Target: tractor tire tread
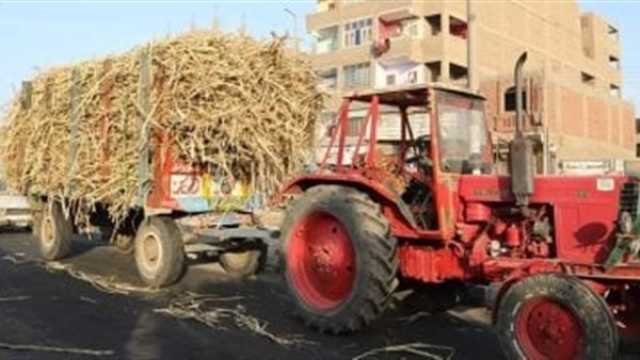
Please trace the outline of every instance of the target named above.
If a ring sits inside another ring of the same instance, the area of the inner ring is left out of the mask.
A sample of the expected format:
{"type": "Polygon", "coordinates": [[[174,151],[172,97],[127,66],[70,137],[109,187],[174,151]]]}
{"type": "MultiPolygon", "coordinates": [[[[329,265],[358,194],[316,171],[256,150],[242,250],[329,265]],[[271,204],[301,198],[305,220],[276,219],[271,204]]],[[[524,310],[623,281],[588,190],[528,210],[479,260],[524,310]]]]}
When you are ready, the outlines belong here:
{"type": "Polygon", "coordinates": [[[508,359],[518,359],[521,352],[516,340],[514,326],[517,311],[526,300],[538,296],[547,296],[569,308],[576,314],[583,327],[586,346],[583,357],[589,359],[615,360],[618,356],[619,338],[617,326],[608,306],[602,297],[594,292],[584,283],[579,279],[562,273],[544,273],[528,277],[512,285],[506,292],[499,305],[496,325],[501,345],[508,359]]]}
{"type": "Polygon", "coordinates": [[[354,292],[350,299],[329,314],[319,314],[306,308],[298,296],[287,277],[286,281],[292,294],[298,305],[297,315],[303,318],[305,324],[322,332],[336,335],[346,333],[354,332],[368,325],[382,314],[388,305],[396,283],[396,276],[399,264],[396,239],[390,236],[390,225],[382,213],[380,205],[376,203],[366,194],[356,189],[342,186],[325,185],[310,188],[304,194],[290,204],[288,215],[283,224],[283,237],[281,253],[286,254],[287,235],[301,215],[313,208],[334,209],[338,206],[348,212],[345,216],[357,217],[359,225],[355,231],[359,234],[358,239],[354,239],[356,249],[363,252],[366,269],[354,286],[354,292]]]}

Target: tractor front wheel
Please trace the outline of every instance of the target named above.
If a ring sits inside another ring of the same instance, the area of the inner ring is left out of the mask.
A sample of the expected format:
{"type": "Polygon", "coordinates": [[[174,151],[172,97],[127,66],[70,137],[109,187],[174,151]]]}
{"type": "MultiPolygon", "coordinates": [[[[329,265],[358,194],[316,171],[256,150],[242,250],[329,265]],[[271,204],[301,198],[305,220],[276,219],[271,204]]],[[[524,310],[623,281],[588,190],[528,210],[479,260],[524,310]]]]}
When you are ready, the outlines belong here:
{"type": "Polygon", "coordinates": [[[542,274],[529,277],[513,285],[501,299],[498,311],[497,328],[501,345],[508,359],[528,359],[532,360],[555,359],[561,360],[584,359],[595,359],[604,360],[616,358],[619,341],[617,329],[610,311],[603,298],[578,279],[560,274],[542,274]]]}
{"type": "Polygon", "coordinates": [[[380,205],[375,203],[369,196],[355,189],[337,186],[319,186],[310,189],[290,206],[282,229],[282,254],[284,254],[286,282],[301,315],[307,324],[324,332],[339,333],[356,331],[368,324],[382,314],[397,283],[396,276],[398,267],[397,246],[395,238],[391,237],[388,221],[382,214],[380,205]]]}
{"type": "Polygon", "coordinates": [[[144,282],[149,286],[157,288],[167,286],[172,284],[179,280],[184,271],[185,263],[184,247],[180,230],[173,219],[167,217],[155,216],[144,220],[140,226],[137,232],[134,244],[135,258],[139,274],[144,282]]]}

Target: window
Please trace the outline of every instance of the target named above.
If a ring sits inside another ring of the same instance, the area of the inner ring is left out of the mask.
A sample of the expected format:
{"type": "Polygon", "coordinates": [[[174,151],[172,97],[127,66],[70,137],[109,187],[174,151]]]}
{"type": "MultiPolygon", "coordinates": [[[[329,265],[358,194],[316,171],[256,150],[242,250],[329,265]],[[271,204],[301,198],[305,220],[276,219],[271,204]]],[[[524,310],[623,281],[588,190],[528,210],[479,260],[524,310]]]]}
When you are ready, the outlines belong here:
{"type": "Polygon", "coordinates": [[[414,38],[418,38],[422,37],[421,30],[421,24],[415,19],[410,19],[408,20],[398,21],[386,23],[383,23],[384,30],[387,34],[389,38],[396,38],[404,36],[414,38]]]}
{"type": "Polygon", "coordinates": [[[440,34],[441,32],[442,27],[441,22],[441,16],[439,15],[434,15],[432,16],[426,17],[426,21],[428,25],[429,31],[432,36],[436,36],[440,34]]]}
{"type": "Polygon", "coordinates": [[[619,34],[618,30],[614,27],[610,25],[608,27],[608,33],[609,37],[612,41],[617,42],[619,41],[619,34]]]}
{"type": "Polygon", "coordinates": [[[370,71],[370,63],[360,63],[362,64],[349,65],[344,67],[345,85],[347,88],[366,87],[370,85],[371,76],[370,71]]]}
{"type": "Polygon", "coordinates": [[[318,3],[318,12],[331,11],[336,9],[336,0],[319,0],[318,3]]]}
{"type": "Polygon", "coordinates": [[[611,84],[610,87],[610,95],[616,97],[621,97],[622,95],[621,90],[619,86],[614,84],[611,84]]]}
{"type": "Polygon", "coordinates": [[[334,26],[317,31],[314,35],[316,39],[315,48],[315,54],[321,54],[331,52],[337,50],[338,46],[338,26],[334,26]]]}
{"type": "Polygon", "coordinates": [[[468,72],[466,67],[460,66],[456,64],[451,63],[449,67],[449,69],[450,79],[454,82],[467,81],[468,77],[468,72]]]}
{"type": "Polygon", "coordinates": [[[465,22],[454,17],[450,17],[450,26],[449,31],[451,35],[464,39],[466,39],[467,38],[468,30],[466,22],[465,22]]]}
{"type": "Polygon", "coordinates": [[[438,101],[438,119],[440,155],[444,172],[467,173],[473,170],[472,163],[474,158],[482,159],[489,149],[485,120],[481,100],[466,99],[458,95],[440,93],[438,101]]]}
{"type": "Polygon", "coordinates": [[[436,82],[440,81],[441,77],[441,62],[431,62],[433,63],[428,63],[426,64],[427,72],[427,82],[436,82]]]}
{"type": "Polygon", "coordinates": [[[386,78],[386,84],[387,86],[391,86],[396,84],[396,75],[394,74],[390,75],[387,75],[386,78]]]}
{"type": "Polygon", "coordinates": [[[610,67],[616,70],[620,70],[620,62],[618,58],[614,56],[609,56],[609,63],[610,67]]]}
{"type": "Polygon", "coordinates": [[[368,19],[363,19],[353,22],[345,24],[344,31],[344,47],[353,47],[362,45],[371,42],[373,37],[372,26],[373,22],[370,18],[368,19]]]}
{"type": "MultiPolygon", "coordinates": [[[[509,112],[516,112],[516,86],[510,88],[505,92],[504,99],[504,111],[509,112]]],[[[527,110],[527,93],[526,89],[523,89],[523,110],[527,110]]]]}
{"type": "Polygon", "coordinates": [[[587,73],[583,72],[581,74],[582,83],[586,85],[593,86],[595,85],[595,77],[587,73]]]}
{"type": "Polygon", "coordinates": [[[407,21],[404,25],[404,32],[405,36],[408,36],[413,38],[417,38],[421,37],[420,29],[420,25],[418,21],[416,20],[409,20],[411,21],[407,21]]]}
{"type": "Polygon", "coordinates": [[[416,84],[418,81],[418,72],[416,71],[410,71],[407,76],[407,80],[409,84],[416,84]]]}
{"type": "Polygon", "coordinates": [[[320,86],[324,88],[329,90],[333,90],[337,88],[337,68],[333,68],[328,70],[318,71],[317,75],[318,75],[320,86]]]}
{"type": "Polygon", "coordinates": [[[349,118],[347,132],[346,136],[352,137],[359,136],[361,128],[362,127],[365,120],[365,116],[355,116],[349,118]]]}

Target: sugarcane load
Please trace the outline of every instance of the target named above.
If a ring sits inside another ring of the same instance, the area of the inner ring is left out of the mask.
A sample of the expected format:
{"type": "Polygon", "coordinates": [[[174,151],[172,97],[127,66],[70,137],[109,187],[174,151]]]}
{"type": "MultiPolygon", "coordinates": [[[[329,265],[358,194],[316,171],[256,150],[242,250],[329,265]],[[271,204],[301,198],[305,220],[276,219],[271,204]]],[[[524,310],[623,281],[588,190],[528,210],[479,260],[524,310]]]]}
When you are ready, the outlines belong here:
{"type": "MultiPolygon", "coordinates": [[[[298,171],[309,158],[315,120],[323,106],[323,95],[316,90],[315,74],[304,56],[287,48],[285,37],[259,41],[245,35],[199,31],[144,45],[117,56],[49,69],[24,82],[22,90],[10,105],[6,120],[8,125],[2,153],[8,185],[33,198],[40,211],[34,229],[42,242],[41,249],[46,259],[57,259],[68,255],[70,247],[67,237],[79,228],[90,227],[108,228],[111,241],[127,252],[133,251],[135,237],[149,235],[150,241],[141,240],[136,256],[142,278],[152,285],[163,285],[177,280],[183,263],[182,234],[178,240],[166,239],[176,234],[179,220],[219,212],[240,211],[239,219],[244,219],[243,211],[273,194],[287,177],[298,171]],[[162,265],[167,262],[171,265],[169,271],[162,265]],[[170,258],[159,259],[156,252],[170,258]]],[[[211,217],[200,216],[207,219],[188,222],[204,228],[211,217]]],[[[254,265],[255,256],[241,258],[254,265]]]]}

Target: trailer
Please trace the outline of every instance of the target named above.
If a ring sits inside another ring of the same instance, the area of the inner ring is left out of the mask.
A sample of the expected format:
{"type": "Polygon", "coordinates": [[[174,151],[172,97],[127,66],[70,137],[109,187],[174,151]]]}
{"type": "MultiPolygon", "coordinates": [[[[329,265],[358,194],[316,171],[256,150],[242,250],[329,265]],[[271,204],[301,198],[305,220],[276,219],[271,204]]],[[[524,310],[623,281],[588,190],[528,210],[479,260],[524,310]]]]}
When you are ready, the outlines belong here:
{"type": "MultiPolygon", "coordinates": [[[[139,57],[140,68],[137,101],[139,116],[128,124],[142,135],[136,174],[136,198],[125,218],[115,223],[109,218],[109,203],[94,203],[87,225],[93,229],[98,229],[103,238],[124,254],[133,254],[140,277],[148,285],[154,287],[168,286],[178,281],[183,274],[189,258],[203,260],[216,259],[227,272],[235,276],[248,276],[257,272],[265,262],[266,240],[275,236],[276,230],[260,224],[255,212],[265,208],[265,195],[257,191],[254,181],[242,181],[214,167],[195,164],[179,156],[170,131],[161,130],[149,131],[146,126],[151,110],[150,93],[159,80],[151,74],[152,60],[149,48],[142,48],[139,57]]],[[[80,230],[75,221],[78,207],[63,194],[54,195],[36,191],[26,193],[32,200],[34,222],[33,231],[38,241],[41,254],[45,260],[54,261],[70,256],[72,252],[72,239],[80,230]]],[[[67,176],[70,180],[77,170],[74,163],[78,152],[79,104],[81,100],[78,68],[74,68],[71,75],[70,110],[67,127],[70,135],[69,151],[66,160],[67,176]]],[[[103,81],[100,93],[102,110],[112,107],[111,90],[113,85],[103,81]]],[[[21,96],[21,106],[28,110],[32,105],[32,87],[30,82],[24,82],[21,96]]],[[[107,139],[112,130],[107,116],[100,116],[100,137],[107,139]]],[[[106,141],[102,146],[100,158],[105,162],[110,156],[106,141]]],[[[99,165],[99,171],[108,179],[110,169],[99,165]]],[[[104,64],[104,72],[108,73],[112,65],[108,59],[104,64]]],[[[73,182],[69,180],[65,192],[74,187],[73,182]]]]}
{"type": "MultiPolygon", "coordinates": [[[[148,286],[159,287],[168,286],[178,281],[184,272],[188,257],[196,259],[217,259],[224,270],[234,276],[246,277],[260,270],[265,261],[267,240],[277,235],[276,229],[261,225],[255,211],[263,209],[264,201],[261,196],[251,193],[250,185],[237,181],[231,177],[216,177],[200,168],[183,163],[174,155],[168,135],[156,139],[150,190],[142,207],[132,209],[126,220],[120,224],[111,223],[104,208],[99,207],[91,216],[91,222],[116,249],[125,254],[133,253],[140,277],[148,286]]],[[[74,208],[66,205],[63,199],[51,199],[41,195],[36,195],[34,232],[39,241],[42,257],[47,260],[60,260],[72,254],[71,242],[78,229],[72,222],[74,208]]]]}

